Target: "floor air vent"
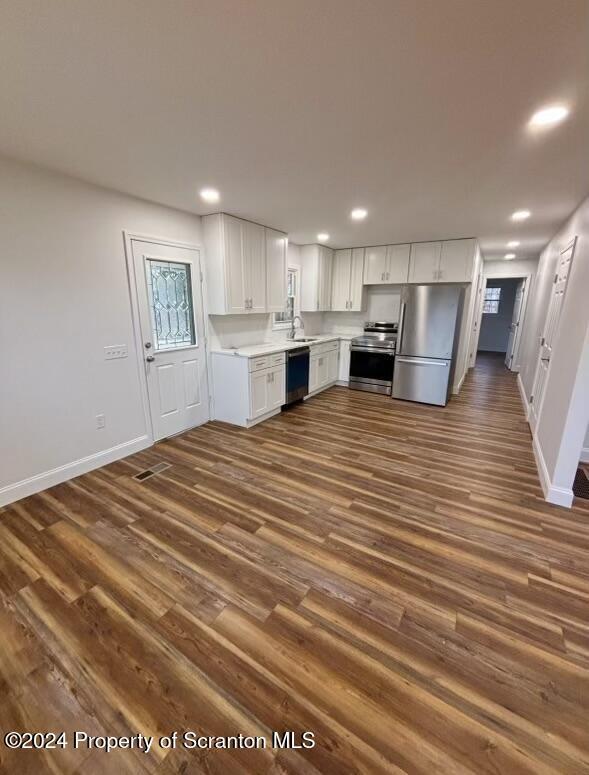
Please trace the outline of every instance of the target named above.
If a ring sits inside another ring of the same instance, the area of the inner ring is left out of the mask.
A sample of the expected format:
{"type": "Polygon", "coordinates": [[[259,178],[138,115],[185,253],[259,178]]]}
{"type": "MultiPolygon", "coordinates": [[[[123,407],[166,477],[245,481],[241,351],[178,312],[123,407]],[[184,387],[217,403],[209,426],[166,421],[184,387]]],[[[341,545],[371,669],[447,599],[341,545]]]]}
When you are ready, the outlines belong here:
{"type": "Polygon", "coordinates": [[[134,480],[142,481],[155,475],[171,467],[171,464],[165,462],[161,462],[154,465],[150,468],[139,473],[133,476],[134,480]]]}

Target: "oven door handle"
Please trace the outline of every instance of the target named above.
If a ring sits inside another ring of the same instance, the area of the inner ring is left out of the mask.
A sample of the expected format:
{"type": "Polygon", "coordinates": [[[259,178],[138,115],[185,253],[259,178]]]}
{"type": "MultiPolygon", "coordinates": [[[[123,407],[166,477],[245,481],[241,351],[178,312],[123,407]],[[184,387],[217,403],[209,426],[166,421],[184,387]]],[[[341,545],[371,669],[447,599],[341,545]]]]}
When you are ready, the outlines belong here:
{"type": "Polygon", "coordinates": [[[364,352],[376,354],[381,355],[394,356],[394,351],[387,349],[382,349],[373,347],[351,346],[351,352],[364,352]]]}

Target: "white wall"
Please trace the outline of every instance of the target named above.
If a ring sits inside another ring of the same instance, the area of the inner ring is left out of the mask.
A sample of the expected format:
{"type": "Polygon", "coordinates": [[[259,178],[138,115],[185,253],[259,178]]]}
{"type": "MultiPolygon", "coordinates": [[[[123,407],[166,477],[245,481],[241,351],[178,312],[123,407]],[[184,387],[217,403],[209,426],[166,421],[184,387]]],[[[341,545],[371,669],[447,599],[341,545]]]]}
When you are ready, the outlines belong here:
{"type": "Polygon", "coordinates": [[[86,469],[105,463],[101,453],[122,456],[147,443],[133,335],[122,231],[127,230],[198,244],[201,239],[199,218],[5,159],[0,159],[0,260],[2,268],[0,292],[0,350],[2,354],[0,388],[0,504],[66,479],[77,471],[67,466],[90,456],[86,469]],[[128,359],[104,361],[103,346],[123,343],[129,347],[128,359]],[[106,428],[96,430],[96,414],[106,414],[106,428]],[[62,467],[67,467],[44,478],[43,474],[62,467]],[[115,454],[107,451],[126,444],[115,454]],[[24,481],[21,487],[10,487],[24,481]]]}
{"type": "Polygon", "coordinates": [[[577,241],[558,330],[554,343],[543,403],[535,432],[534,445],[545,493],[552,501],[568,505],[572,497],[571,486],[589,422],[589,266],[589,199],[586,199],[544,250],[540,258],[536,282],[536,292],[531,300],[527,326],[524,335],[521,376],[522,386],[528,401],[532,391],[541,337],[552,288],[555,269],[560,252],[577,236],[577,241]]]}
{"type": "Polygon", "coordinates": [[[523,277],[529,275],[535,276],[538,268],[538,257],[532,259],[488,261],[484,261],[483,268],[485,278],[508,278],[523,277]]]}
{"type": "Polygon", "coordinates": [[[509,338],[510,328],[512,322],[514,305],[517,287],[519,279],[489,279],[486,288],[501,288],[498,310],[497,314],[483,313],[478,346],[478,351],[506,352],[509,338]]]}

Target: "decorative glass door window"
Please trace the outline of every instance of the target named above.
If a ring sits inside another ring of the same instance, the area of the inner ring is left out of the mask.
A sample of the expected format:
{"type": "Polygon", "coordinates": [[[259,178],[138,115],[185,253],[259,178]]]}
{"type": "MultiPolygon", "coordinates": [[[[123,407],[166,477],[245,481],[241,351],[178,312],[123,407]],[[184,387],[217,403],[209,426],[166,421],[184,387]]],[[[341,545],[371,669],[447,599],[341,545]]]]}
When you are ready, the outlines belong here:
{"type": "Polygon", "coordinates": [[[196,345],[192,292],[191,273],[191,264],[167,261],[159,259],[145,258],[148,297],[155,350],[162,350],[196,345]]]}
{"type": "Polygon", "coordinates": [[[501,289],[500,287],[487,287],[485,291],[485,296],[483,304],[483,314],[498,314],[500,301],[501,289]]]}

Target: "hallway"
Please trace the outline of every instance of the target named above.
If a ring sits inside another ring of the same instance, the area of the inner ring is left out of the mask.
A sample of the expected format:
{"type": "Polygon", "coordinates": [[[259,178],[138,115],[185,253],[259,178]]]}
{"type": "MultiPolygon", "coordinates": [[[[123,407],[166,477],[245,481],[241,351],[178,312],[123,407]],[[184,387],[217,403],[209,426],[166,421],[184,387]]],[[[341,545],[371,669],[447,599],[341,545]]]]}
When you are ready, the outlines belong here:
{"type": "Polygon", "coordinates": [[[248,431],[214,421],[133,456],[0,510],[0,730],[85,730],[92,734],[165,734],[190,728],[204,735],[269,734],[271,730],[313,731],[317,746],[304,750],[164,750],[112,752],[65,749],[48,752],[1,750],[0,770],[13,772],[27,760],[31,772],[231,772],[583,773],[589,770],[589,508],[577,504],[569,511],[544,503],[516,381],[497,356],[479,356],[459,395],[441,409],[335,387],[248,431]],[[131,477],[160,461],[172,466],[141,482],[131,477]]]}

